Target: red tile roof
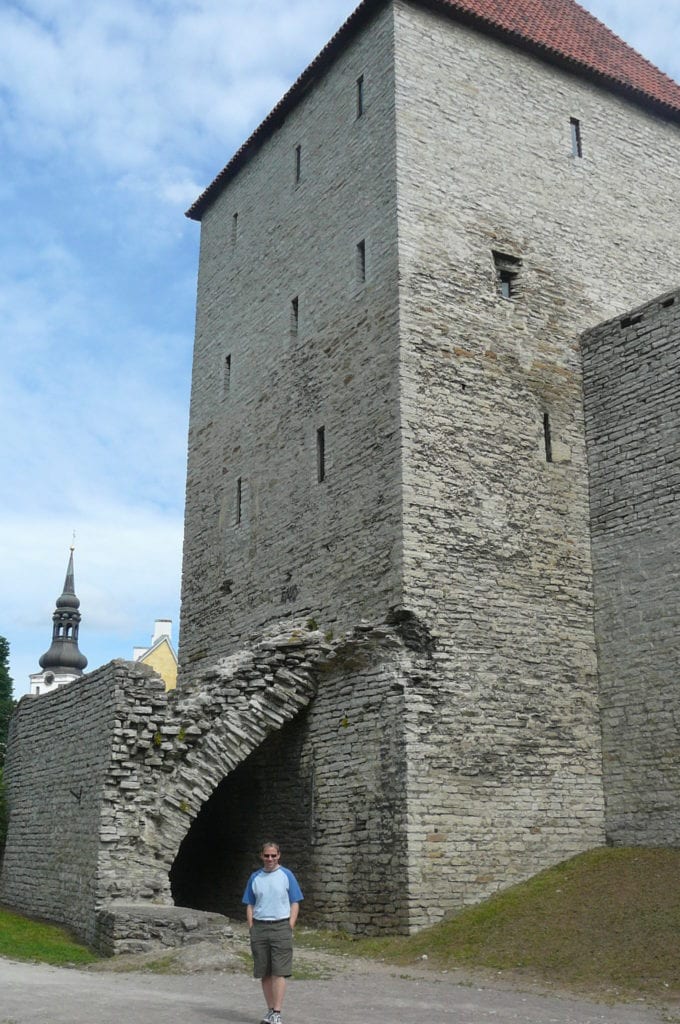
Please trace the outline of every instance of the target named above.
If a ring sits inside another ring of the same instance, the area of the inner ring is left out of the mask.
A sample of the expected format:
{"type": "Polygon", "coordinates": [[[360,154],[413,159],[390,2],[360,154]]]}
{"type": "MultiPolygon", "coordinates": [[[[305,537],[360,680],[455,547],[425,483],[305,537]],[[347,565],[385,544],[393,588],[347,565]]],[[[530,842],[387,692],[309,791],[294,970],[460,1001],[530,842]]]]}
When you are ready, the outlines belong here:
{"type": "Polygon", "coordinates": [[[586,70],[680,113],[680,86],[629,46],[595,17],[573,0],[439,0],[438,7],[449,8],[452,13],[466,14],[476,21],[480,21],[496,32],[507,33],[519,42],[527,43],[541,50],[548,59],[557,58],[575,66],[574,70],[586,70]]]}
{"type": "MultiPolygon", "coordinates": [[[[680,86],[624,42],[601,22],[573,0],[412,0],[416,5],[424,6],[467,23],[596,81],[602,85],[652,109],[658,115],[680,121],[680,86]]],[[[347,43],[388,0],[363,0],[356,9],[212,183],[187,211],[187,216],[197,220],[226,183],[252,155],[281,121],[316,76],[327,67],[347,43]]]]}

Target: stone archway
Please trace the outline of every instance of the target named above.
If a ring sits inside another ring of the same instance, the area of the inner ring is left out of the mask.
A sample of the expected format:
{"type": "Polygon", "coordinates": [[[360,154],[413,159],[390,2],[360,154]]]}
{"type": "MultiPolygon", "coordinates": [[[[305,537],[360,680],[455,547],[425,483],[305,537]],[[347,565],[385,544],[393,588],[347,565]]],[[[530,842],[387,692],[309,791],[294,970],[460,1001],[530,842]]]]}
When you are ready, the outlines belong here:
{"type": "Polygon", "coordinates": [[[7,850],[0,885],[4,901],[20,910],[63,923],[106,952],[129,949],[153,940],[173,945],[177,932],[194,925],[198,911],[172,905],[174,887],[181,902],[241,912],[241,887],[261,839],[274,835],[306,882],[305,907],[318,919],[350,928],[393,927],[407,865],[404,731],[404,692],[411,656],[393,627],[362,625],[334,641],[316,630],[280,626],[167,695],[159,677],[147,665],[114,661],[40,701],[24,700],[13,719],[8,763],[12,807],[7,850]],[[214,841],[219,816],[227,820],[211,867],[205,844],[214,841]],[[186,883],[199,869],[209,876],[203,893],[186,883]],[[37,873],[23,854],[29,842],[37,851],[37,873]]]}
{"type": "Polygon", "coordinates": [[[216,911],[231,917],[240,917],[243,911],[241,899],[245,879],[258,864],[257,851],[266,837],[281,843],[285,857],[291,857],[301,871],[301,849],[304,845],[310,829],[309,766],[301,763],[301,752],[305,735],[305,711],[272,734],[222,781],[203,805],[184,838],[170,871],[171,894],[175,904],[199,910],[216,911]]]}
{"type": "Polygon", "coordinates": [[[224,659],[169,697],[162,695],[150,702],[148,688],[141,694],[128,693],[128,721],[122,723],[121,732],[127,734],[127,758],[114,765],[110,806],[116,837],[102,848],[98,864],[104,884],[101,901],[151,899],[155,901],[172,902],[170,874],[181,847],[195,848],[188,858],[195,861],[201,844],[196,841],[228,786],[226,781],[253,752],[267,749],[266,740],[298,716],[308,706],[316,690],[313,666],[328,655],[329,647],[319,633],[293,630],[261,639],[256,645],[224,659]]]}

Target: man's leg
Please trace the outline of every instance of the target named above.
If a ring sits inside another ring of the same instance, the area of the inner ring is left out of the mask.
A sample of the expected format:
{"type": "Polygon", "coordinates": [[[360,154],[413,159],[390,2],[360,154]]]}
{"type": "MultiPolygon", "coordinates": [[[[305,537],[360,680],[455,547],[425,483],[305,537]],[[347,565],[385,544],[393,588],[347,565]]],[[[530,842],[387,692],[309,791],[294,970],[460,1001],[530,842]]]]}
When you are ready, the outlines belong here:
{"type": "Polygon", "coordinates": [[[286,978],[274,975],[269,978],[270,984],[270,988],[272,1001],[268,1005],[275,1010],[281,1012],[285,994],[286,984],[286,978]]]}
{"type": "Polygon", "coordinates": [[[281,1011],[286,989],[286,978],[277,976],[269,975],[261,979],[263,993],[267,1007],[279,1011],[281,1011]]]}
{"type": "Polygon", "coordinates": [[[268,1009],[273,1007],[273,1000],[271,954],[271,946],[269,937],[266,933],[267,929],[256,921],[250,933],[250,941],[254,964],[254,976],[260,979],[264,998],[268,1009]]]}
{"type": "Polygon", "coordinates": [[[273,1001],[269,1004],[277,1013],[281,1012],[286,989],[286,980],[292,974],[293,950],[292,930],[288,920],[272,923],[271,940],[271,992],[273,1001]]]}
{"type": "Polygon", "coordinates": [[[275,997],[273,983],[274,979],[270,974],[261,979],[263,993],[267,1007],[271,1009],[277,1007],[274,1001],[275,997]]]}

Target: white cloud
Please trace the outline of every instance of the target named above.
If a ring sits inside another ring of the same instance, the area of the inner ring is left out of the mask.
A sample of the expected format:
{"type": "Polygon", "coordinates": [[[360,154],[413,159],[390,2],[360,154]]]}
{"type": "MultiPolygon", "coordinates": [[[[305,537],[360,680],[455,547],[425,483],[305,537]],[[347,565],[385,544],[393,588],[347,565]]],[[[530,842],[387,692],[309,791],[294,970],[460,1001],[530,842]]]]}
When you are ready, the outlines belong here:
{"type": "MultiPolygon", "coordinates": [[[[53,604],[61,589],[72,529],[77,529],[76,586],[83,606],[82,646],[92,668],[147,640],[156,616],[177,618],[191,344],[193,329],[198,229],[182,215],[354,7],[353,0],[84,0],[18,0],[0,6],[0,201],[4,225],[0,240],[0,394],[0,470],[3,482],[1,553],[5,585],[0,591],[0,633],[10,639],[17,693],[49,644],[53,604]]],[[[585,0],[585,5],[647,56],[680,79],[680,12],[675,1],[585,0]]]]}
{"type": "Polygon", "coordinates": [[[325,4],[321,13],[308,1],[270,3],[214,0],[200,0],[192,4],[149,4],[134,0],[114,4],[26,0],[21,7],[0,10],[0,89],[6,96],[5,143],[34,153],[49,149],[82,164],[95,162],[115,173],[139,173],[143,168],[156,175],[174,164],[178,151],[219,138],[226,163],[230,151],[280,97],[298,72],[351,7],[351,3],[325,4]]]}

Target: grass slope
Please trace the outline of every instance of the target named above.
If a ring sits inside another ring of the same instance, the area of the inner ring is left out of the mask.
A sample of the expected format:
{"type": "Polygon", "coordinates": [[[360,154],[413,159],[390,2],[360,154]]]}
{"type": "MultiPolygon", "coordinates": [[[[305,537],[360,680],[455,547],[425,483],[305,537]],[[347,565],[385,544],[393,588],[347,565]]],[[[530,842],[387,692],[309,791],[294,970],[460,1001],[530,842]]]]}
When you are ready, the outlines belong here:
{"type": "Polygon", "coordinates": [[[33,920],[0,908],[0,956],[18,960],[36,961],[56,965],[70,965],[91,963],[99,958],[85,947],[75,942],[66,931],[57,926],[33,920]]]}
{"type": "Polygon", "coordinates": [[[502,971],[513,971],[582,991],[606,991],[613,995],[680,997],[680,849],[623,848],[594,850],[565,862],[458,914],[449,920],[410,937],[354,940],[336,935],[327,935],[321,940],[324,946],[404,964],[426,956],[429,963],[441,968],[484,967],[502,971]]]}

